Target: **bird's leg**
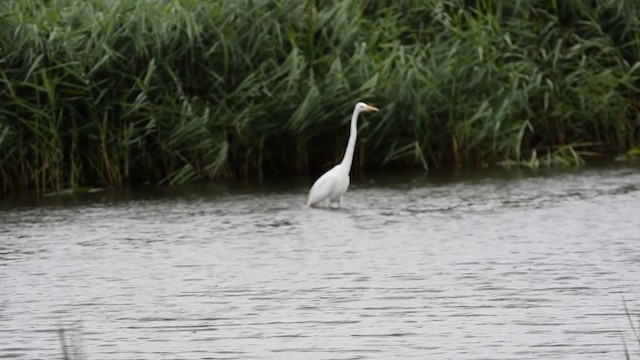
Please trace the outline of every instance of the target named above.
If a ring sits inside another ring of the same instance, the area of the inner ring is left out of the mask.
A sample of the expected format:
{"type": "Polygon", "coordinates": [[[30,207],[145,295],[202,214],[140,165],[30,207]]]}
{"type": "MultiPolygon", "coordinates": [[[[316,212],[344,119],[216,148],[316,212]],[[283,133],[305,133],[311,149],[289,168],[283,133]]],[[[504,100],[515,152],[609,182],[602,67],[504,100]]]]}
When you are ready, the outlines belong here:
{"type": "Polygon", "coordinates": [[[338,208],[341,208],[341,206],[343,198],[341,195],[340,198],[338,200],[337,205],[338,203],[338,208]]]}
{"type": "Polygon", "coordinates": [[[328,200],[328,204],[327,208],[332,209],[336,207],[333,205],[338,203],[337,201],[333,199],[330,199],[328,200]]]}

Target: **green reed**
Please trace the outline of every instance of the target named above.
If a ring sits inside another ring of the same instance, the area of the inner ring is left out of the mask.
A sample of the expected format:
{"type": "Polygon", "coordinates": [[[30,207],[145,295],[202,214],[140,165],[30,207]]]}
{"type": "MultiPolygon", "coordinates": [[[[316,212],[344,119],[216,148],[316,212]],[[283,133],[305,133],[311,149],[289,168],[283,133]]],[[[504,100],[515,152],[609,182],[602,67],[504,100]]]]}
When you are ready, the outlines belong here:
{"type": "Polygon", "coordinates": [[[356,100],[367,100],[379,106],[383,111],[363,120],[354,169],[414,167],[581,164],[584,154],[607,151],[623,152],[639,146],[638,84],[640,73],[640,3],[632,0],[583,0],[564,2],[533,0],[509,1],[474,0],[340,1],[254,0],[184,1],[90,0],[10,0],[0,3],[0,177],[3,192],[32,188],[41,191],[86,185],[117,185],[148,182],[171,184],[214,178],[317,173],[339,160],[346,142],[349,115],[356,100]]]}

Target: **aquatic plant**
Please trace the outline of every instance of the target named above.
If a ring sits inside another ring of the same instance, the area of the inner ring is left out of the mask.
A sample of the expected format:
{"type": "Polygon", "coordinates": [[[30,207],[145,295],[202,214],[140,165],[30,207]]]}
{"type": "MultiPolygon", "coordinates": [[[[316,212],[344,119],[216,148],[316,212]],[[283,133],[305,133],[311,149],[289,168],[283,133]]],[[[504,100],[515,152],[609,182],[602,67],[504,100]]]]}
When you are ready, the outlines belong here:
{"type": "MultiPolygon", "coordinates": [[[[626,303],[626,301],[623,297],[623,303],[626,316],[629,322],[634,339],[637,343],[640,349],[640,325],[637,327],[635,325],[630,312],[626,303]]],[[[631,360],[631,354],[625,340],[623,338],[623,343],[625,351],[625,356],[627,360],[631,360]]],[[[639,351],[640,356],[640,350],[639,351]]]]}
{"type": "Polygon", "coordinates": [[[382,111],[364,123],[353,169],[460,166],[581,164],[586,153],[609,151],[623,152],[640,145],[640,124],[638,86],[640,66],[640,4],[637,0],[559,2],[555,1],[427,0],[386,1],[354,0],[305,1],[291,0],[147,1],[130,0],[9,0],[0,2],[0,184],[3,192],[32,188],[40,192],[80,186],[116,186],[129,183],[177,184],[203,179],[291,174],[321,173],[342,156],[349,114],[358,99],[378,104],[382,111]]]}
{"type": "Polygon", "coordinates": [[[62,355],[62,360],[79,360],[84,357],[81,351],[82,346],[79,341],[80,331],[79,329],[72,329],[72,339],[68,340],[66,335],[69,331],[62,328],[58,329],[58,330],[59,339],[61,347],[62,355]]]}

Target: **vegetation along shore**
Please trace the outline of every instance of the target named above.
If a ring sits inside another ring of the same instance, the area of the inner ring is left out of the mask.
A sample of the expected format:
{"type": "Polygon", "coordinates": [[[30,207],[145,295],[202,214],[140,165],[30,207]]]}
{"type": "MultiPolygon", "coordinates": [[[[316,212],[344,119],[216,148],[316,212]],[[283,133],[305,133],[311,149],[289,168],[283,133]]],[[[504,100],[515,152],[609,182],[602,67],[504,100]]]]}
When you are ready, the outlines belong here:
{"type": "Polygon", "coordinates": [[[353,171],[401,168],[514,165],[535,166],[582,163],[588,153],[635,154],[640,144],[640,2],[636,0],[514,1],[476,0],[225,0],[211,1],[189,0],[8,0],[0,2],[0,193],[29,189],[44,191],[85,186],[116,186],[141,183],[177,184],[210,179],[257,177],[281,174],[319,174],[340,160],[347,139],[349,115],[360,99],[380,107],[381,112],[362,118],[353,171]]]}

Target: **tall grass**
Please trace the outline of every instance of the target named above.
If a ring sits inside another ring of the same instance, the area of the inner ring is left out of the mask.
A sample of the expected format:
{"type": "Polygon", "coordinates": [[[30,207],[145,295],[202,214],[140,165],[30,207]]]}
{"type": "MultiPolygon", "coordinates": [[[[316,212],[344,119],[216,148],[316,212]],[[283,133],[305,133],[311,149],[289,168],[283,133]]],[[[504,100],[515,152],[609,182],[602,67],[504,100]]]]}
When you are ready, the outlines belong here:
{"type": "Polygon", "coordinates": [[[637,0],[515,1],[467,0],[329,0],[325,1],[273,0],[144,0],[8,0],[0,3],[0,176],[3,192],[32,188],[40,191],[93,184],[116,186],[133,182],[176,184],[202,179],[319,172],[341,157],[348,131],[348,116],[357,100],[368,100],[384,110],[364,122],[355,163],[356,169],[390,167],[464,166],[548,162],[581,162],[581,151],[626,150],[639,146],[640,4],[637,0]]]}

